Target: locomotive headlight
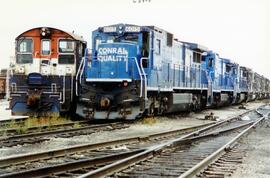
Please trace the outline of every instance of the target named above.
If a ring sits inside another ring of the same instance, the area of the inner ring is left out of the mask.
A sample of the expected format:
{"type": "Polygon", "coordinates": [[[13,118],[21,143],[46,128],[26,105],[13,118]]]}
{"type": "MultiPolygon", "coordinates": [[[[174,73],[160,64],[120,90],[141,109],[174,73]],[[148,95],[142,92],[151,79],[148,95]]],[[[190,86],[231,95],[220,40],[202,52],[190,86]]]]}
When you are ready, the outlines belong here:
{"type": "Polygon", "coordinates": [[[41,30],[41,35],[44,36],[46,35],[46,28],[43,27],[41,30]]]}
{"type": "Polygon", "coordinates": [[[50,35],[50,32],[49,28],[42,27],[40,30],[40,33],[42,37],[45,37],[50,35]]]}
{"type": "Polygon", "coordinates": [[[124,81],[123,84],[124,87],[127,87],[128,86],[128,82],[126,81],[124,81]]]}
{"type": "Polygon", "coordinates": [[[22,74],[25,73],[25,69],[24,66],[20,66],[18,70],[18,73],[22,74]]]}

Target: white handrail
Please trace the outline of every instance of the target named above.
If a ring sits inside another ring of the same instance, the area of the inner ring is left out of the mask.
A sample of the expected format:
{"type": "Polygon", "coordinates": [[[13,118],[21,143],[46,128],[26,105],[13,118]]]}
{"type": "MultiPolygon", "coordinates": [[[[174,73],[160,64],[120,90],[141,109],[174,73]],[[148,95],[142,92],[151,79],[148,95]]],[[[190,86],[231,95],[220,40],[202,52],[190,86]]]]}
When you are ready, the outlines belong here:
{"type": "Polygon", "coordinates": [[[78,96],[78,81],[79,73],[81,72],[81,68],[84,60],[84,57],[83,57],[80,63],[77,74],[76,75],[76,96],[78,96]]]}
{"type": "Polygon", "coordinates": [[[84,58],[83,56],[79,66],[78,71],[76,75],[76,96],[78,96],[78,78],[80,74],[80,84],[82,81],[81,82],[83,70],[85,66],[85,62],[86,64],[85,59],[87,58],[88,54],[88,49],[86,48],[84,52],[84,58]]]}
{"type": "Polygon", "coordinates": [[[126,58],[126,72],[128,72],[128,58],[126,58]]]}
{"type": "MultiPolygon", "coordinates": [[[[137,61],[137,59],[138,58],[134,57],[135,62],[139,73],[140,79],[142,82],[142,75],[139,65],[137,61]]],[[[141,81],[140,83],[141,87],[140,88],[140,97],[142,97],[142,83],[141,81]]]]}
{"type": "Polygon", "coordinates": [[[144,76],[145,90],[145,100],[147,100],[147,79],[146,74],[143,67],[142,62],[143,60],[147,60],[149,58],[142,57],[140,61],[141,70],[142,70],[144,76]]]}
{"type": "Polygon", "coordinates": [[[86,62],[84,61],[88,59],[87,58],[86,56],[83,60],[83,64],[80,74],[80,83],[82,83],[82,76],[85,66],[86,62]]]}

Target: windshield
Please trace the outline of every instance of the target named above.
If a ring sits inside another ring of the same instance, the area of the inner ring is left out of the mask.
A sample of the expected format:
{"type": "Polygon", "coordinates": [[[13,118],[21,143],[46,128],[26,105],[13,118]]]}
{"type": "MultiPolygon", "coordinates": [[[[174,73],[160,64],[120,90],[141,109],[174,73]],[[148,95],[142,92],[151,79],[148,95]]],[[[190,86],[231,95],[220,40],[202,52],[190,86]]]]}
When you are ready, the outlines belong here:
{"type": "Polygon", "coordinates": [[[18,40],[17,52],[22,53],[32,53],[32,39],[21,39],[23,40],[18,40]]]}
{"type": "Polygon", "coordinates": [[[136,42],[137,44],[138,40],[138,35],[136,34],[127,34],[123,36],[110,36],[107,38],[107,42],[109,43],[118,42],[126,42],[124,41],[131,42],[136,42]]]}
{"type": "Polygon", "coordinates": [[[59,53],[74,53],[75,49],[75,45],[74,41],[68,40],[60,40],[59,43],[59,53]]]}
{"type": "Polygon", "coordinates": [[[98,35],[95,39],[95,48],[97,51],[99,44],[103,43],[101,42],[105,43],[104,42],[108,43],[121,42],[133,42],[138,43],[139,39],[138,34],[127,34],[123,36],[114,35],[108,36],[106,40],[102,40],[100,36],[99,38],[98,35]]]}
{"type": "Polygon", "coordinates": [[[17,50],[16,61],[19,65],[20,64],[32,63],[33,61],[32,53],[33,49],[33,40],[31,39],[21,39],[17,41],[17,50]]]}

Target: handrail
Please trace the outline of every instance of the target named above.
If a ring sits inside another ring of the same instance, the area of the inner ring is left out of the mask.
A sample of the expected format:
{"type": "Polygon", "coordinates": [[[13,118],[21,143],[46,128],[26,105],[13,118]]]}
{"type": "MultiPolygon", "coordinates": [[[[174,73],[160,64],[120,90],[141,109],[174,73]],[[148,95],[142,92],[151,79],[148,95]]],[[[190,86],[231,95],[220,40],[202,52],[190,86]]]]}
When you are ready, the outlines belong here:
{"type": "Polygon", "coordinates": [[[128,72],[128,64],[129,60],[128,62],[128,56],[126,59],[126,72],[128,72]]]}
{"type": "MultiPolygon", "coordinates": [[[[78,72],[76,74],[76,96],[78,96],[78,81],[79,73],[81,78],[82,74],[82,66],[86,66],[82,64],[85,64],[85,57],[86,57],[88,53],[88,49],[86,47],[84,57],[82,57],[82,59],[78,68],[78,72]]],[[[80,77],[80,81],[81,83],[81,79],[80,77]]]]}
{"type": "Polygon", "coordinates": [[[147,60],[149,58],[143,57],[142,57],[140,61],[140,66],[144,76],[144,80],[145,86],[144,84],[145,88],[145,94],[144,99],[147,100],[147,81],[146,74],[143,67],[142,62],[143,60],[147,60]]]}
{"type": "Polygon", "coordinates": [[[64,88],[66,88],[65,75],[63,75],[63,101],[60,101],[61,104],[65,103],[65,93],[66,89],[64,88]]]}
{"type": "Polygon", "coordinates": [[[71,101],[73,101],[73,75],[71,75],[71,101]]]}
{"type": "MultiPolygon", "coordinates": [[[[139,73],[140,79],[142,81],[142,75],[139,65],[137,61],[137,59],[135,56],[134,58],[136,65],[137,68],[139,73]]],[[[142,97],[142,83],[141,81],[140,83],[141,87],[140,88],[140,97],[142,97]]]]}
{"type": "Polygon", "coordinates": [[[83,62],[83,57],[78,68],[78,70],[76,74],[76,96],[78,96],[78,79],[81,67],[83,62]]]}
{"type": "Polygon", "coordinates": [[[83,59],[83,62],[80,75],[80,83],[82,83],[82,74],[83,74],[86,62],[87,59],[88,61],[88,57],[86,55],[83,59]]]}

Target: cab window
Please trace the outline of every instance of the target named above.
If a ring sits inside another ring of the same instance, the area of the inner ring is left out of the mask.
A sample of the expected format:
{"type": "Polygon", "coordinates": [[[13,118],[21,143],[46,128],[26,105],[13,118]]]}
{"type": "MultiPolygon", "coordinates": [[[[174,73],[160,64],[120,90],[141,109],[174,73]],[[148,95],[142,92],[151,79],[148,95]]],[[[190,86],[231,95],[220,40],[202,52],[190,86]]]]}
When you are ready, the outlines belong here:
{"type": "Polygon", "coordinates": [[[149,58],[148,60],[149,54],[149,33],[147,32],[143,32],[142,35],[142,49],[141,56],[148,59],[144,59],[142,62],[143,67],[146,68],[148,67],[149,58]]]}
{"type": "Polygon", "coordinates": [[[51,50],[51,47],[50,40],[42,40],[41,46],[42,50],[41,51],[42,55],[49,55],[51,50]]]}
{"type": "Polygon", "coordinates": [[[74,64],[75,60],[74,55],[59,55],[58,59],[59,58],[58,60],[60,61],[57,63],[62,64],[74,64]]]}
{"type": "Polygon", "coordinates": [[[75,42],[71,40],[59,40],[59,50],[58,63],[61,64],[74,64],[75,62],[75,54],[74,56],[75,48],[75,42]]]}
{"type": "Polygon", "coordinates": [[[124,41],[136,42],[137,44],[138,40],[138,36],[136,35],[125,35],[124,37],[124,41]]]}
{"type": "Polygon", "coordinates": [[[211,67],[213,67],[213,58],[209,58],[208,66],[211,67]]]}
{"type": "Polygon", "coordinates": [[[228,73],[231,71],[231,66],[227,64],[226,63],[225,72],[228,73]]]}
{"type": "MultiPolygon", "coordinates": [[[[100,45],[102,41],[100,37],[96,37],[95,42],[95,49],[97,50],[99,45],[99,43],[100,45]]],[[[112,39],[111,44],[113,41],[112,39]]]]}
{"type": "Polygon", "coordinates": [[[31,63],[33,62],[33,58],[32,54],[33,50],[33,40],[31,39],[21,39],[17,41],[17,50],[16,61],[18,64],[22,64],[31,63]]]}
{"type": "Polygon", "coordinates": [[[60,40],[59,43],[59,53],[74,53],[75,49],[75,45],[74,41],[68,40],[60,40]]]}

